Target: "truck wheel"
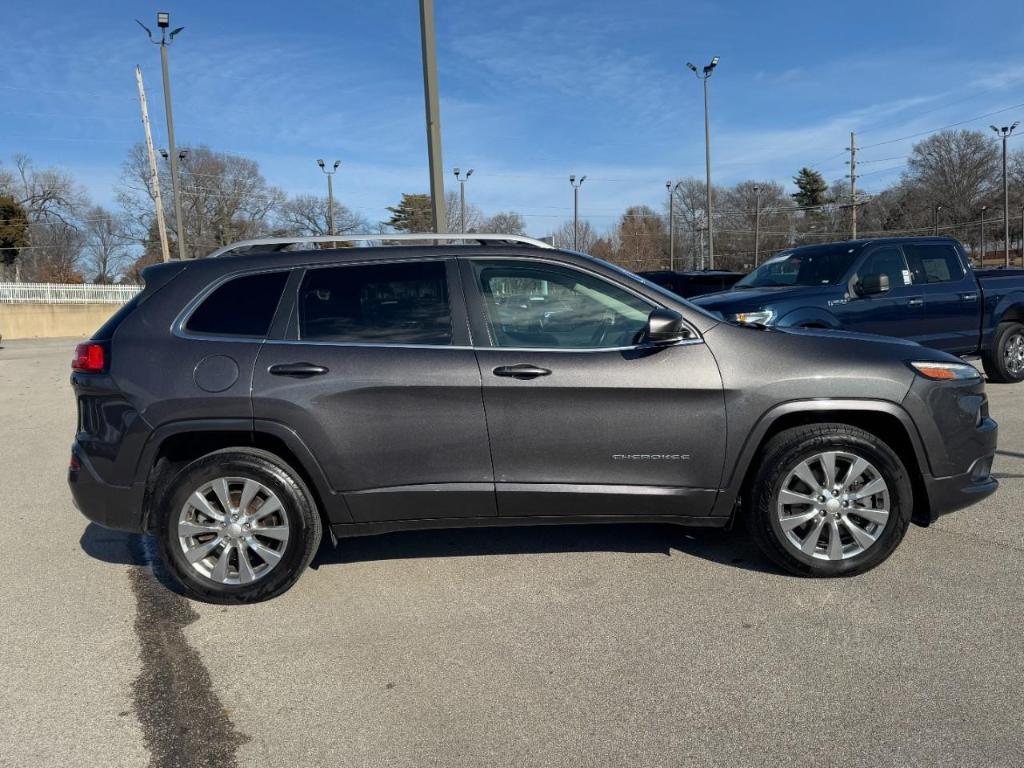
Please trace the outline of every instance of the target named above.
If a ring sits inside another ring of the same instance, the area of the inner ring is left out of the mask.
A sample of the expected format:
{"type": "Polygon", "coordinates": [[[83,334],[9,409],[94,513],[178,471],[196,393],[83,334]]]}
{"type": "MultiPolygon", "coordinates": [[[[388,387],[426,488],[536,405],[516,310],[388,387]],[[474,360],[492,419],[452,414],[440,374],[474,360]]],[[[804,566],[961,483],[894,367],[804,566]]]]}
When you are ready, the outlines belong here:
{"type": "Polygon", "coordinates": [[[190,463],[170,481],[159,503],[156,531],[162,560],[173,578],[193,597],[213,603],[252,603],[275,597],[290,588],[305,570],[318,548],[322,529],[320,517],[308,489],[296,473],[275,455],[255,449],[231,448],[211,453],[190,463]]]}
{"type": "Polygon", "coordinates": [[[764,448],[746,504],[746,519],[750,533],[763,552],[778,565],[793,574],[812,577],[845,576],[866,572],[887,559],[902,539],[910,523],[913,503],[912,490],[906,469],[894,451],[877,436],[855,427],[837,422],[789,428],[772,438],[764,448]]]}
{"type": "Polygon", "coordinates": [[[998,324],[990,350],[982,354],[983,367],[990,381],[998,383],[1016,383],[1024,380],[1024,324],[1016,322],[1006,322],[998,324]]]}

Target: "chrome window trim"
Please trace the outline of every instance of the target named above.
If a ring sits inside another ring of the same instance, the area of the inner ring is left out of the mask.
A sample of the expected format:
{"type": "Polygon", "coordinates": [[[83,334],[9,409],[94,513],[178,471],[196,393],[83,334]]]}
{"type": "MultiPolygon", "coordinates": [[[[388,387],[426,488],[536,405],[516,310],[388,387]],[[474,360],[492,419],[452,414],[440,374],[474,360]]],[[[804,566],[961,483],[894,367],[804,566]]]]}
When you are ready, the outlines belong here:
{"type": "MultiPolygon", "coordinates": [[[[187,303],[171,323],[171,335],[189,340],[263,343],[266,339],[268,334],[256,335],[199,333],[187,331],[186,325],[191,316],[206,299],[214,292],[231,280],[261,274],[282,273],[286,275],[285,282],[278,300],[278,307],[275,307],[275,314],[284,295],[284,290],[287,286],[288,278],[294,268],[290,266],[243,270],[226,274],[209,284],[187,303]]],[[[271,326],[274,324],[271,317],[271,326]]]]}
{"type": "Polygon", "coordinates": [[[615,347],[585,348],[534,348],[455,345],[439,345],[326,341],[311,341],[280,339],[266,339],[264,344],[330,346],[341,347],[393,349],[422,349],[502,352],[543,353],[588,353],[664,349],[679,346],[687,346],[706,343],[700,338],[682,340],[673,344],[665,345],[638,345],[615,347]]]}

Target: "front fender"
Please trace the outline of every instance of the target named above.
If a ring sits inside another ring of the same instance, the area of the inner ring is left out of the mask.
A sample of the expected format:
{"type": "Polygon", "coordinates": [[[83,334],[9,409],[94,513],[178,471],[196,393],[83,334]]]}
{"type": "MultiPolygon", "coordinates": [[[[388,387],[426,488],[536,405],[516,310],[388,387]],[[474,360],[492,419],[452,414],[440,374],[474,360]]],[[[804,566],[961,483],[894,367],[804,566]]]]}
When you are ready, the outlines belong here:
{"type": "Polygon", "coordinates": [[[817,307],[802,307],[785,312],[774,325],[781,327],[820,327],[835,330],[841,329],[841,324],[837,318],[825,309],[817,307]]]}

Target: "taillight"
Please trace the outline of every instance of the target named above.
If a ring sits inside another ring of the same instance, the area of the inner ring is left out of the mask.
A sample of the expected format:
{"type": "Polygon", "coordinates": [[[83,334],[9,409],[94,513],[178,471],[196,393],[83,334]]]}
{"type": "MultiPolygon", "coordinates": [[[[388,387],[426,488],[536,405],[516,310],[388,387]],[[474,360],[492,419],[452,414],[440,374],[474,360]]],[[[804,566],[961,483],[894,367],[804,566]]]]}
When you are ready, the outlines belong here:
{"type": "Polygon", "coordinates": [[[85,342],[77,345],[72,363],[72,370],[89,373],[100,373],[105,370],[107,361],[105,348],[103,344],[92,342],[85,342]]]}

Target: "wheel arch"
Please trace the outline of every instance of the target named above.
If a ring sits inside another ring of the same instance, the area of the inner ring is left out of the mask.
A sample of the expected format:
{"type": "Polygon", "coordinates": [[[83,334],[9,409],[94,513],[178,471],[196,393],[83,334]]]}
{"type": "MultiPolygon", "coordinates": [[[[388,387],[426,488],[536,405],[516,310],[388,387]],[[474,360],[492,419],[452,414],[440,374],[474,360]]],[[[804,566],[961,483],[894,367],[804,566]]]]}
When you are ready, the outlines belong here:
{"type": "Polygon", "coordinates": [[[990,324],[986,331],[986,343],[990,346],[993,342],[996,330],[1002,322],[1015,322],[1024,323],[1024,291],[1014,291],[1000,299],[990,315],[990,324]]]}
{"type": "Polygon", "coordinates": [[[215,420],[190,420],[168,423],[155,430],[140,455],[136,469],[136,477],[147,486],[143,506],[143,528],[150,531],[152,525],[152,505],[163,489],[164,484],[170,481],[180,468],[200,457],[225,448],[254,448],[269,452],[293,469],[303,481],[312,495],[325,527],[329,532],[331,524],[352,521],[344,499],[331,488],[319,463],[299,435],[289,428],[275,422],[244,419],[219,419],[215,420]]]}
{"type": "Polygon", "coordinates": [[[826,310],[818,307],[803,307],[789,311],[778,320],[777,325],[781,327],[815,327],[836,330],[841,329],[842,325],[836,317],[826,310]]]}
{"type": "Polygon", "coordinates": [[[747,495],[756,472],[757,459],[768,442],[776,435],[789,428],[811,424],[840,423],[858,427],[885,441],[898,455],[908,470],[914,496],[913,523],[926,526],[930,520],[930,503],[923,475],[929,466],[922,440],[911,418],[899,405],[886,401],[856,400],[814,400],[810,401],[795,401],[779,405],[767,412],[758,422],[741,450],[726,488],[721,493],[715,507],[715,513],[736,515],[741,502],[747,495]]]}

